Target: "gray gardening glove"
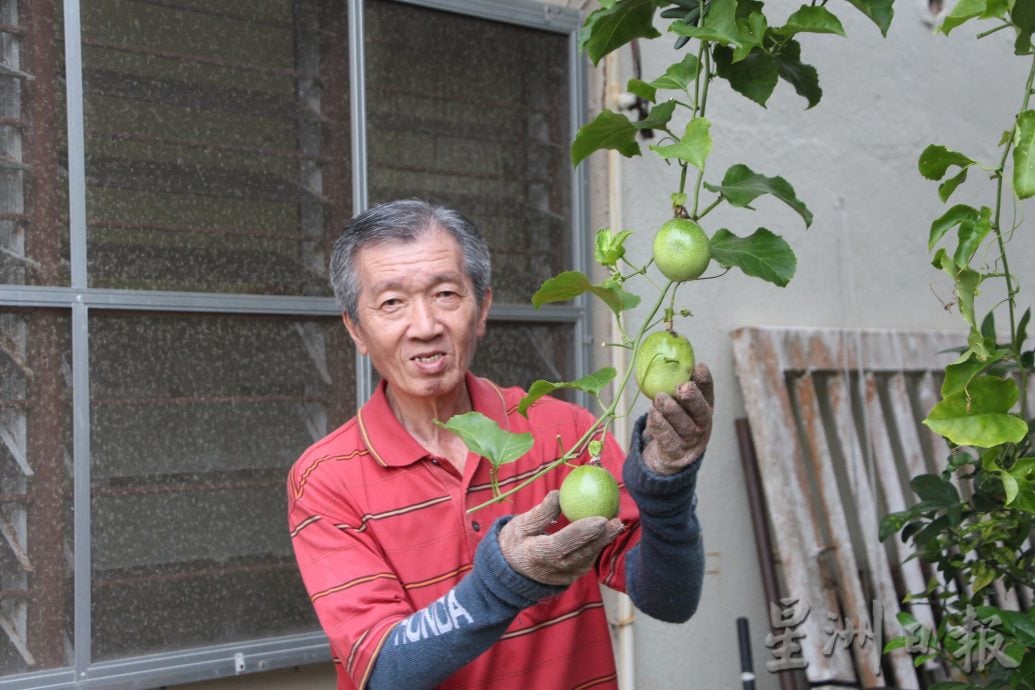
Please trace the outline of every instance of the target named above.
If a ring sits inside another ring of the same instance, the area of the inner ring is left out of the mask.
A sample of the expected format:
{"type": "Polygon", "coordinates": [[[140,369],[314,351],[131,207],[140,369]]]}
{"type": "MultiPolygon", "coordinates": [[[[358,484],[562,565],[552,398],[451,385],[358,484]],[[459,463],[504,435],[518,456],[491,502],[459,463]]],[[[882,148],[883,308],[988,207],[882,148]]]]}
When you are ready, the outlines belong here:
{"type": "Polygon", "coordinates": [[[713,382],[708,366],[697,363],[690,381],[678,386],[674,396],[658,392],[648,413],[643,439],[642,459],[651,471],[660,475],[670,475],[675,474],[692,464],[701,457],[710,438],[714,400],[713,382]]]}
{"type": "Polygon", "coordinates": [[[575,521],[553,534],[546,534],[544,530],[560,516],[559,492],[555,490],[549,493],[539,505],[524,513],[518,514],[503,526],[498,535],[500,550],[511,567],[519,573],[542,584],[567,586],[591,569],[601,550],[623,530],[623,524],[619,518],[608,520],[602,517],[590,517],[575,521]]]}

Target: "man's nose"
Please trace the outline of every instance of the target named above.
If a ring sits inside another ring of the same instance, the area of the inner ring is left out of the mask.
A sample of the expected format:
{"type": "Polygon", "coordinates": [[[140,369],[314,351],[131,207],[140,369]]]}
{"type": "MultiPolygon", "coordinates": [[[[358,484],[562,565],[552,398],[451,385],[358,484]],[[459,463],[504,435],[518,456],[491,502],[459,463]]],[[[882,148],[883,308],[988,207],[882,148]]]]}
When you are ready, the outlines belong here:
{"type": "Polygon", "coordinates": [[[430,300],[418,299],[413,302],[413,309],[411,313],[410,334],[417,338],[426,339],[436,336],[441,332],[441,323],[438,317],[438,313],[434,305],[430,300]]]}

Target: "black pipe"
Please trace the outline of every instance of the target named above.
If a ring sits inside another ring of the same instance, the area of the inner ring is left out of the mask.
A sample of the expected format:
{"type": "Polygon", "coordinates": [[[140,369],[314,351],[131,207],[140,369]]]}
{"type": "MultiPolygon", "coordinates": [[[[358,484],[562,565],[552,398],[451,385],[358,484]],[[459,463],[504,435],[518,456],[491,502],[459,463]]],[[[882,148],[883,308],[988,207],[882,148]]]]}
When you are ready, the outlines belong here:
{"type": "Polygon", "coordinates": [[[740,656],[741,676],[743,690],[755,690],[755,677],[751,651],[749,631],[749,623],[747,617],[738,617],[737,622],[738,643],[740,656]]]}

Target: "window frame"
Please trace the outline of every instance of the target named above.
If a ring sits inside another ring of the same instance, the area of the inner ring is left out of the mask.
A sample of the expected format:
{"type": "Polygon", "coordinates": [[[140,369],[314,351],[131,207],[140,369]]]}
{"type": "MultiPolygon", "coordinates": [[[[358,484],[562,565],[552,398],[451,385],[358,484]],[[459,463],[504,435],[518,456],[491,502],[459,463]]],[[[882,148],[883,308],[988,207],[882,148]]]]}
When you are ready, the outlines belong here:
{"type": "MultiPolygon", "coordinates": [[[[74,575],[73,580],[73,663],[71,667],[0,677],[0,690],[39,688],[130,688],[192,682],[328,661],[331,652],[323,632],[263,638],[94,663],[91,658],[90,376],[89,372],[88,323],[92,312],[104,313],[109,310],[241,315],[338,316],[334,298],[104,289],[89,287],[87,272],[87,237],[84,103],[80,0],[63,0],[68,163],[68,200],[70,252],[70,284],[66,286],[25,286],[0,284],[0,307],[57,308],[71,314],[74,575]]],[[[585,121],[587,67],[577,48],[577,33],[582,21],[577,10],[536,0],[392,0],[398,2],[567,35],[569,68],[570,133],[585,121]]],[[[358,213],[368,207],[363,0],[346,0],[348,17],[353,212],[358,213]]],[[[527,304],[494,304],[489,321],[571,324],[573,328],[573,364],[578,376],[587,371],[593,359],[589,301],[583,295],[569,304],[538,310],[527,304]]],[[[585,165],[571,171],[571,269],[587,271],[591,256],[587,247],[588,189],[585,165]]],[[[356,354],[356,400],[365,400],[372,394],[375,379],[368,358],[356,354]]]]}

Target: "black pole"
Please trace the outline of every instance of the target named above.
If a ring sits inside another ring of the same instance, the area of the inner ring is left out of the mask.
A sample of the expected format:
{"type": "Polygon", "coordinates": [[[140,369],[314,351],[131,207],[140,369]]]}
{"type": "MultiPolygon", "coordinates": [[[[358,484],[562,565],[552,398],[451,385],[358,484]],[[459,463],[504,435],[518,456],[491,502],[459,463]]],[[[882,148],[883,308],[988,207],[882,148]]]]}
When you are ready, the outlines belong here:
{"type": "Polygon", "coordinates": [[[743,690],[755,690],[755,677],[751,652],[749,629],[749,623],[747,617],[739,617],[736,622],[737,624],[738,642],[740,655],[741,677],[743,690]]]}

